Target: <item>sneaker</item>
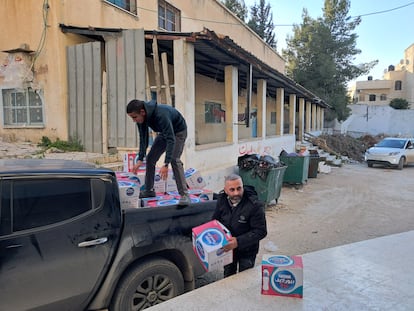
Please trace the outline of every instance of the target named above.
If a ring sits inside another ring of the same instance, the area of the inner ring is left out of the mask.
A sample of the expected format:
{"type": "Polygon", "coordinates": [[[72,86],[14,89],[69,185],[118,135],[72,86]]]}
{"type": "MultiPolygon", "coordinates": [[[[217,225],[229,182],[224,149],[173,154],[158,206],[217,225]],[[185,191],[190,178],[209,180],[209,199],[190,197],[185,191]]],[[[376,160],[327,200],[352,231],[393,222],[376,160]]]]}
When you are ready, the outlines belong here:
{"type": "Polygon", "coordinates": [[[154,190],[142,190],[144,191],[140,191],[139,198],[141,199],[143,198],[156,197],[156,194],[154,190]]]}
{"type": "Polygon", "coordinates": [[[187,195],[189,194],[185,194],[184,196],[183,194],[179,200],[178,205],[185,206],[190,204],[191,202],[191,200],[189,196],[187,195]]]}

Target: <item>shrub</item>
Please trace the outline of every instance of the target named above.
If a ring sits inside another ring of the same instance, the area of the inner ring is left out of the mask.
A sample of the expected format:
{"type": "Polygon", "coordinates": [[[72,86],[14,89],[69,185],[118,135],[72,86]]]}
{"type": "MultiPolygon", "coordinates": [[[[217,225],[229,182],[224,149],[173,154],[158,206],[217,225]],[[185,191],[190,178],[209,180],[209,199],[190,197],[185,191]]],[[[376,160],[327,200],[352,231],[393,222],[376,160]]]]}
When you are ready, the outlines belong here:
{"type": "Polygon", "coordinates": [[[395,109],[409,109],[410,107],[410,105],[407,100],[400,98],[396,98],[392,99],[389,105],[391,107],[395,109]]]}
{"type": "Polygon", "coordinates": [[[58,138],[53,143],[48,137],[44,136],[43,136],[40,143],[38,145],[39,147],[43,147],[46,149],[54,147],[55,148],[65,151],[84,151],[84,148],[80,140],[76,138],[70,137],[68,141],[63,141],[58,138]]]}

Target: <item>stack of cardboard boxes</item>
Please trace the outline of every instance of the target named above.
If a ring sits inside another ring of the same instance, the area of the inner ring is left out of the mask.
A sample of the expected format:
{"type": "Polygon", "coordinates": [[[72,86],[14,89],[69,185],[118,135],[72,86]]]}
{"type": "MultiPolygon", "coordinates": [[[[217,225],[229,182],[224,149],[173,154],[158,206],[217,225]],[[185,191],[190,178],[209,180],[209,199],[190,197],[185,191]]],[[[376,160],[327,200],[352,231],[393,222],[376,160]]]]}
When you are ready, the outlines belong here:
{"type": "MultiPolygon", "coordinates": [[[[124,156],[123,172],[116,172],[117,177],[120,190],[121,203],[124,208],[128,207],[153,207],[171,205],[177,204],[180,197],[177,191],[177,188],[173,173],[170,168],[169,171],[167,180],[162,180],[157,168],[154,183],[154,190],[156,193],[156,197],[151,198],[139,199],[139,191],[144,188],[145,178],[145,165],[139,168],[138,172],[135,174],[132,173],[132,169],[135,163],[136,153],[126,153],[124,156]]],[[[202,201],[213,200],[213,192],[204,188],[206,184],[204,179],[201,175],[199,171],[193,168],[190,168],[185,171],[185,176],[189,189],[189,193],[192,203],[196,203],[202,201]]]]}

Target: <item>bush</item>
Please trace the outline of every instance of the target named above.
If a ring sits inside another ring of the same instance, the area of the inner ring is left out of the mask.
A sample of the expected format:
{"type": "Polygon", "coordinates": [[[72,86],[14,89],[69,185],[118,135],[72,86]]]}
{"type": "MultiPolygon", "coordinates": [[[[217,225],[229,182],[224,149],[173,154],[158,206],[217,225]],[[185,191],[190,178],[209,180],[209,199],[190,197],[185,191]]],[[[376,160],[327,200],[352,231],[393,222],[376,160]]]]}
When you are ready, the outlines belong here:
{"type": "Polygon", "coordinates": [[[40,143],[37,145],[46,149],[54,147],[55,148],[65,151],[80,151],[80,152],[84,151],[84,148],[80,140],[76,138],[70,137],[68,141],[63,141],[58,138],[57,138],[55,142],[52,142],[49,137],[43,136],[40,143]]]}
{"type": "Polygon", "coordinates": [[[396,99],[392,99],[389,105],[391,107],[395,109],[409,109],[410,107],[410,105],[407,100],[400,98],[394,98],[396,99]]]}

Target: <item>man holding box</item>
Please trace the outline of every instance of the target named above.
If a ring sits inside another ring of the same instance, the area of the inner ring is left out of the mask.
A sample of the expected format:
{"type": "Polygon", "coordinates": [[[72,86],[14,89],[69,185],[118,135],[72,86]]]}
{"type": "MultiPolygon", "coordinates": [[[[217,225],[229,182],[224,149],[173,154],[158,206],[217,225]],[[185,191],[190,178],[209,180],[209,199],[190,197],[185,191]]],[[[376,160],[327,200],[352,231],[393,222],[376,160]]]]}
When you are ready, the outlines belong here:
{"type": "Polygon", "coordinates": [[[249,186],[244,186],[241,177],[235,174],[231,174],[225,178],[224,190],[218,195],[216,208],[214,213],[213,218],[221,222],[230,232],[232,236],[228,241],[229,243],[222,248],[226,251],[233,251],[233,261],[231,264],[224,266],[224,278],[237,273],[237,267],[239,272],[254,267],[255,259],[259,249],[259,241],[267,235],[267,229],[265,216],[264,205],[258,198],[257,194],[253,187],[249,186]]]}
{"type": "Polygon", "coordinates": [[[146,156],[145,190],[140,193],[140,198],[155,197],[154,184],[155,171],[156,163],[164,152],[166,153],[165,157],[164,164],[160,169],[160,175],[163,180],[166,180],[168,176],[168,167],[170,163],[173,171],[178,191],[181,197],[178,204],[181,205],[189,205],[191,201],[188,194],[187,184],[185,180],[183,164],[180,158],[182,154],[187,136],[187,127],[185,119],[178,110],[171,106],[159,104],[155,101],[146,102],[139,100],[133,100],[128,103],[126,111],[128,115],[137,125],[139,133],[140,142],[139,151],[136,163],[132,169],[135,174],[139,168],[143,163],[144,157],[146,156]],[[158,133],[147,156],[146,153],[148,147],[149,135],[149,128],[158,133]]]}

